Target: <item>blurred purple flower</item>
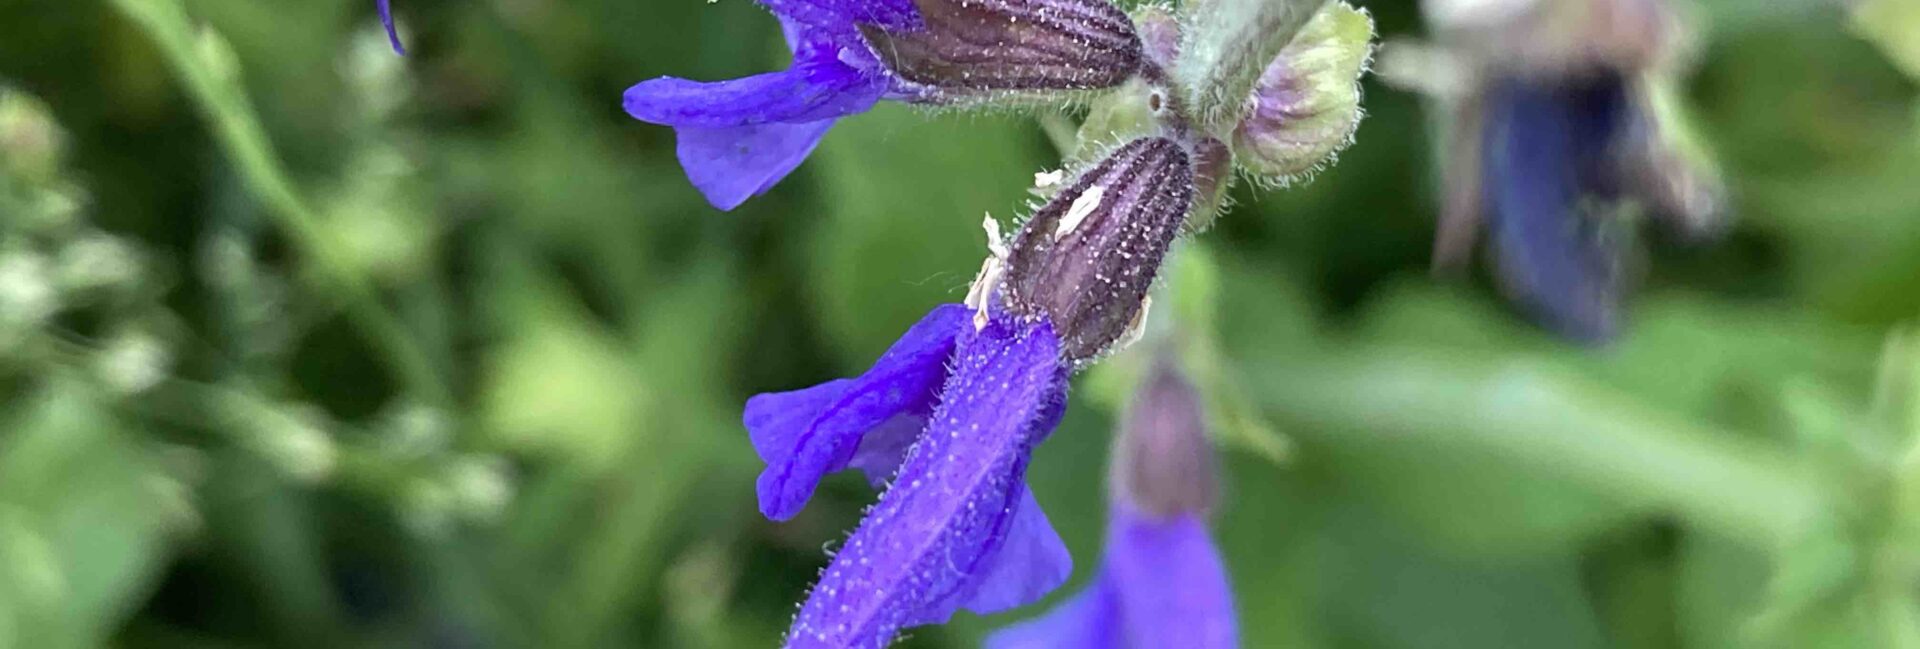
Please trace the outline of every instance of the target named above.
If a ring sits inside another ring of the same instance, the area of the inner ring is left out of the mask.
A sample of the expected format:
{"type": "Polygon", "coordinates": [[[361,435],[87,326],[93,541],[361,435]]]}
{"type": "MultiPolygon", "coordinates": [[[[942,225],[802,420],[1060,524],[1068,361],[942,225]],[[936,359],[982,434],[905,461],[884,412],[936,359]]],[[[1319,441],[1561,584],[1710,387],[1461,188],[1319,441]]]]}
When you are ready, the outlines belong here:
{"type": "Polygon", "coordinates": [[[1583,78],[1542,81],[1513,78],[1491,84],[1485,99],[1482,188],[1490,237],[1501,282],[1511,296],[1537,315],[1550,328],[1575,339],[1598,342],[1612,338],[1618,329],[1617,316],[1622,291],[1618,234],[1609,235],[1606,215],[1590,213],[1592,200],[1619,201],[1622,186],[1612,157],[1637,110],[1628,96],[1625,78],[1608,71],[1583,78]]]}
{"type": "Polygon", "coordinates": [[[1478,238],[1485,236],[1502,291],[1543,326],[1562,336],[1588,343],[1605,343],[1620,333],[1629,265],[1646,221],[1685,242],[1707,241],[1722,232],[1727,222],[1725,188],[1719,174],[1672,109],[1676,72],[1684,71],[1689,30],[1670,0],[1585,0],[1533,4],[1519,12],[1438,11],[1444,3],[1426,2],[1441,42],[1441,57],[1406,56],[1393,77],[1443,97],[1451,125],[1445,152],[1446,196],[1434,248],[1435,269],[1463,268],[1478,238]],[[1418,72],[1422,58],[1435,66],[1436,74],[1418,72]],[[1458,83],[1433,83],[1433,79],[1451,77],[1458,83]]]}
{"type": "Polygon", "coordinates": [[[835,381],[801,391],[758,396],[749,402],[745,418],[755,446],[769,465],[759,481],[762,510],[777,520],[795,513],[824,474],[854,465],[878,483],[891,475],[892,484],[838,553],[798,614],[787,642],[789,647],[883,647],[905,627],[943,623],[960,607],[984,614],[1032,603],[1066,581],[1072,560],[1023,481],[1031,450],[1056,427],[1065,405],[1069,367],[1062,361],[1060,340],[1046,319],[1021,318],[997,309],[977,331],[965,306],[946,304],[911,329],[870,371],[856,379],[835,381]]]}
{"type": "Polygon", "coordinates": [[[1205,517],[1217,494],[1213,455],[1205,430],[1203,404],[1196,390],[1175,367],[1174,356],[1163,349],[1130,405],[1115,440],[1110,469],[1111,505],[1105,555],[1091,586],[1042,617],[997,632],[986,641],[987,649],[1112,649],[1143,648],[1228,649],[1238,644],[1233,601],[1224,566],[1207,532],[1205,517]]]}
{"type": "Polygon", "coordinates": [[[1232,598],[1224,567],[1200,515],[1189,513],[1166,519],[1155,518],[1118,504],[1111,509],[1104,557],[1098,575],[1089,587],[1042,617],[994,633],[984,645],[989,649],[1096,649],[1155,648],[1218,649],[1238,646],[1232,598]]]}
{"type": "Polygon", "coordinates": [[[405,55],[405,49],[399,38],[395,27],[390,8],[390,0],[377,0],[377,8],[393,49],[398,54],[405,55]]]}

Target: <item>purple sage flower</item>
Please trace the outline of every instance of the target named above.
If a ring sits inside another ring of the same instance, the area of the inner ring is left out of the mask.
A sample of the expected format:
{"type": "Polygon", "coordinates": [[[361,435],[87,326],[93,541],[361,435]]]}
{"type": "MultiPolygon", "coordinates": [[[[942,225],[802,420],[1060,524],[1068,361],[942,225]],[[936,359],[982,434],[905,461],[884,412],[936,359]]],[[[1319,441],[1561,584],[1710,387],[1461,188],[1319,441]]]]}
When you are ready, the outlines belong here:
{"type": "Polygon", "coordinates": [[[377,8],[393,49],[397,54],[405,55],[405,49],[397,33],[390,9],[390,0],[377,0],[377,8]]]}
{"type": "Polygon", "coordinates": [[[1004,261],[996,253],[966,305],[942,305],[913,327],[863,375],[792,392],[756,396],[748,402],[743,420],[766,466],[757,484],[762,512],[779,521],[798,512],[825,474],[858,467],[875,483],[889,486],[838,553],[799,611],[786,642],[791,647],[881,647],[906,627],[942,623],[961,607],[983,615],[1031,603],[1062,584],[1072,569],[1070,557],[1024,482],[1031,451],[1052,432],[1063,412],[1071,371],[1123,339],[1142,312],[1143,298],[1191,203],[1193,178],[1187,156],[1174,141],[1150,137],[1123,146],[1058,194],[1025,225],[1004,261]]]}
{"type": "Polygon", "coordinates": [[[1120,85],[1136,73],[1142,59],[1138,37],[1124,14],[1104,0],[762,0],[780,21],[794,58],[788,70],[709,84],[666,76],[642,82],[626,91],[623,106],[633,118],[676,128],[678,157],[689,179],[717,209],[729,210],[772,187],[803,162],[838,118],[867,111],[883,98],[918,103],[952,104],[1018,92],[1082,90],[1120,85]]]}
{"type": "Polygon", "coordinates": [[[1500,280],[1508,293],[1555,331],[1580,340],[1603,341],[1614,336],[1621,290],[1618,231],[1608,232],[1608,220],[1584,211],[1589,198],[1615,198],[1618,190],[1609,168],[1611,146],[1633,115],[1624,80],[1618,74],[1598,74],[1590,78],[1544,82],[1513,78],[1494,83],[1486,93],[1482,146],[1482,198],[1500,280]]]}
{"type": "Polygon", "coordinates": [[[1446,170],[1448,191],[1435,244],[1435,268],[1461,267],[1483,229],[1503,292],[1544,326],[1567,338],[1601,344],[1617,336],[1627,284],[1624,252],[1638,235],[1638,216],[1648,217],[1684,239],[1707,239],[1724,225],[1722,185],[1711,165],[1687,140],[1659,97],[1671,89],[1677,44],[1686,40],[1684,25],[1666,0],[1579,0],[1536,4],[1512,14],[1476,10],[1459,3],[1426,2],[1448,55],[1435,60],[1453,75],[1397,74],[1403,81],[1450,76],[1455,81],[1423,88],[1443,97],[1451,125],[1446,170]]]}
{"type": "Polygon", "coordinates": [[[1208,533],[1205,519],[1217,493],[1212,452],[1206,438],[1201,400],[1190,383],[1174,369],[1170,354],[1162,354],[1134,397],[1116,439],[1111,469],[1112,498],[1105,554],[1093,584],[1046,615],[995,633],[986,642],[987,649],[1115,649],[1138,648],[1228,649],[1237,645],[1237,628],[1231,591],[1222,560],[1208,533]]]}

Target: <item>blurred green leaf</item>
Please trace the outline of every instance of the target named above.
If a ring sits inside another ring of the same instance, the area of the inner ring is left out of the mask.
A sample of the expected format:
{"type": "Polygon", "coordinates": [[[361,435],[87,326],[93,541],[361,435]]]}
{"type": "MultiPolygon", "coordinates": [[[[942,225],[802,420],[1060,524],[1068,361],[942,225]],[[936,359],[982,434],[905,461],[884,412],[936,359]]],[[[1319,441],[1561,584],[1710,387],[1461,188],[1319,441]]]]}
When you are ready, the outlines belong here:
{"type": "Polygon", "coordinates": [[[1864,37],[1881,47],[1894,62],[1902,67],[1909,76],[1920,79],[1920,35],[1920,4],[1907,0],[1862,0],[1853,7],[1852,27],[1864,37]]]}
{"type": "Polygon", "coordinates": [[[184,489],[153,461],[134,429],[112,419],[84,385],[63,377],[50,377],[50,384],[31,398],[29,408],[16,414],[6,427],[11,433],[0,444],[0,646],[86,647],[103,645],[151,592],[167,557],[168,530],[185,514],[167,491],[184,489]]]}
{"type": "Polygon", "coordinates": [[[816,209],[781,216],[813,221],[811,257],[800,282],[810,296],[814,317],[821,322],[830,347],[853,368],[869,363],[901,333],[937,304],[960,302],[987,252],[979,217],[984,210],[1005,221],[1027,214],[1025,189],[1034,173],[1053,163],[1040,157],[1045,141],[1029,121],[998,116],[930,115],[891,105],[839,123],[802,171],[819,179],[821,200],[816,209]],[[944,146],[956,132],[964,132],[968,146],[959,149],[944,146]]]}

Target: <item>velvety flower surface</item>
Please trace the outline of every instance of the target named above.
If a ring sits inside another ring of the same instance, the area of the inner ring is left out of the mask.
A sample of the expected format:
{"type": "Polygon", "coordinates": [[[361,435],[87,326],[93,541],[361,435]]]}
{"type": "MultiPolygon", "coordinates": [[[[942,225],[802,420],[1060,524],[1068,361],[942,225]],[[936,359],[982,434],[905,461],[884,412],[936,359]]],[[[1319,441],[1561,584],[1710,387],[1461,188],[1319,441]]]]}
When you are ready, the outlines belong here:
{"type": "Polygon", "coordinates": [[[1222,561],[1199,514],[1188,513],[1159,519],[1118,504],[1111,513],[1104,556],[1099,573],[1089,587],[1044,616],[997,632],[985,644],[990,649],[1209,649],[1237,647],[1237,630],[1231,593],[1222,561]]]}
{"type": "Polygon", "coordinates": [[[909,0],[768,0],[762,3],[779,18],[794,58],[787,70],[720,82],[699,82],[671,77],[655,78],[626,90],[623,106],[633,118],[676,128],[678,157],[690,181],[719,209],[731,209],[772,187],[802,162],[839,117],[866,111],[885,96],[909,96],[913,90],[886,71],[855,25],[907,30],[920,28],[920,17],[909,0]]]}
{"type": "MultiPolygon", "coordinates": [[[[905,627],[945,622],[960,607],[985,614],[1033,602],[1066,580],[1072,561],[1026,486],[1024,477],[1031,450],[1055,428],[1064,408],[1069,371],[1061,358],[1061,342],[1045,319],[1020,319],[997,309],[977,331],[964,313],[948,359],[933,338],[952,327],[953,307],[942,307],[910,332],[866,376],[757,400],[748,417],[771,473],[783,466],[794,483],[815,481],[827,470],[856,463],[866,448],[875,449],[875,469],[910,427],[892,427],[887,422],[922,420],[926,422],[879,501],[836,555],[798,614],[788,638],[789,647],[882,647],[905,627]],[[922,391],[930,374],[949,366],[929,414],[914,414],[931,401],[922,391]],[[796,439],[809,434],[838,440],[777,443],[774,438],[796,439]],[[842,423],[828,426],[791,424],[797,421],[823,422],[839,417],[842,423]],[[871,398],[863,408],[833,406],[871,398]]],[[[762,497],[786,498],[763,477],[762,497]]]]}
{"type": "Polygon", "coordinates": [[[1490,235],[1502,283],[1513,298],[1537,314],[1547,325],[1570,337],[1598,341],[1610,338],[1616,330],[1621,287],[1617,242],[1608,241],[1607,215],[1593,212],[1595,201],[1610,202],[1619,196],[1619,179],[1611,152],[1634,110],[1624,79],[1616,74],[1597,74],[1583,78],[1542,81],[1513,78],[1492,83],[1485,96],[1482,188],[1490,235]]]}

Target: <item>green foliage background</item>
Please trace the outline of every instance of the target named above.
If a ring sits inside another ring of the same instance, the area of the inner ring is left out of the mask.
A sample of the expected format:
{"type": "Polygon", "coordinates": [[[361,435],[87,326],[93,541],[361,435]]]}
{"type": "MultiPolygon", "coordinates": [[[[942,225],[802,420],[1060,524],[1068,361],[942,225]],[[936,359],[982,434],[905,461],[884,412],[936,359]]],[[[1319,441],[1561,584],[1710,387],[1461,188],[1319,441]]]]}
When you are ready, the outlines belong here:
{"type": "MultiPolygon", "coordinates": [[[[796,521],[774,525],[757,516],[751,487],[759,465],[737,420],[744,398],[857,372],[932,304],[958,300],[982,257],[979,214],[1019,212],[1031,173],[1058,163],[1041,130],[1024,114],[929,114],[891,105],[843,122],[793,178],[733,214],[711,211],[678,173],[669,130],[628,120],[618,98],[630,83],[664,74],[708,80],[779,68],[785,60],[775,22],[746,0],[399,1],[413,56],[392,58],[367,3],[302,0],[0,0],[0,290],[0,647],[771,647],[809,583],[873,495],[857,478],[835,479],[796,521]]],[[[1716,246],[1651,241],[1628,335],[1606,349],[1571,347],[1536,331],[1504,307],[1484,277],[1439,281],[1426,273],[1437,189],[1420,100],[1369,82],[1358,143],[1312,185],[1268,193],[1237,189],[1240,206],[1175,260],[1178,307],[1159,311],[1196,335],[1194,366],[1219,400],[1228,495],[1216,519],[1250,647],[1583,647],[1920,646],[1920,468],[1920,339],[1904,330],[1920,312],[1920,108],[1910,67],[1920,34],[1902,0],[1881,0],[1862,22],[1825,3],[1703,1],[1702,68],[1684,84],[1693,118],[1730,177],[1738,223],[1716,246]]],[[[1129,359],[1084,378],[1065,424],[1033,460],[1034,487],[1088,578],[1100,550],[1106,437],[1129,359]]],[[[1030,611],[914,631],[906,647],[963,646],[1030,611]]],[[[1412,2],[1365,2],[1388,38],[1421,33],[1412,2]]]]}

